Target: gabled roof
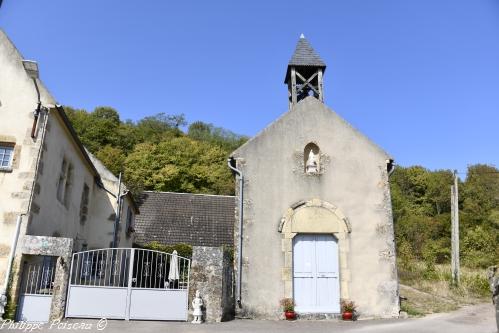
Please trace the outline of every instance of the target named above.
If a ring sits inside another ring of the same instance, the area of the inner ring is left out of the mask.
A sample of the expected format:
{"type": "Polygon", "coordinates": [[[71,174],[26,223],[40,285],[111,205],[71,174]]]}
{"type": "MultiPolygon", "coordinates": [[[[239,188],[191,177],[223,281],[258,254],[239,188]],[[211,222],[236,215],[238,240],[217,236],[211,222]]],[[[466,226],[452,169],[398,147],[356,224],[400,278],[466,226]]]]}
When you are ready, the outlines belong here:
{"type": "MultiPolygon", "coordinates": [[[[356,136],[357,140],[361,140],[366,144],[371,146],[373,150],[377,151],[388,159],[394,159],[379,146],[362,133],[356,129],[344,119],[328,107],[313,96],[309,96],[299,101],[295,106],[268,125],[263,129],[230,154],[230,156],[237,158],[245,154],[251,145],[259,145],[263,141],[272,139],[271,133],[284,123],[288,123],[295,117],[294,114],[299,113],[310,115],[313,112],[317,114],[320,113],[328,115],[329,121],[336,122],[348,130],[356,136]]],[[[293,121],[292,121],[293,126],[302,126],[293,121]]],[[[321,126],[328,126],[327,123],[321,123],[321,126]]]]}
{"type": "Polygon", "coordinates": [[[290,67],[294,66],[297,67],[303,66],[308,67],[319,67],[325,70],[326,64],[315,51],[307,40],[302,33],[299,39],[294,52],[288,64],[285,82],[286,84],[289,78],[290,67]]]}
{"type": "Polygon", "coordinates": [[[135,224],[135,244],[144,245],[153,241],[168,245],[184,243],[196,246],[233,246],[233,236],[235,216],[235,208],[236,202],[235,197],[231,196],[210,195],[182,193],[144,191],[140,199],[140,206],[141,214],[136,217],[135,224]]]}

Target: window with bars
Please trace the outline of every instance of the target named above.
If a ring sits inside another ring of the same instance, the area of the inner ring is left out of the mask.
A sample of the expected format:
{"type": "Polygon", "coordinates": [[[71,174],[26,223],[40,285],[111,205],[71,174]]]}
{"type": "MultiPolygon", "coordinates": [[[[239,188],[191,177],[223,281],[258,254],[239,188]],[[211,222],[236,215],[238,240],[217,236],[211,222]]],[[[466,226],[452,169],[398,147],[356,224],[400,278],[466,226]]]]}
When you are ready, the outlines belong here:
{"type": "Polygon", "coordinates": [[[6,170],[10,170],[12,167],[13,154],[14,150],[14,146],[9,144],[0,143],[0,169],[6,170]]]}

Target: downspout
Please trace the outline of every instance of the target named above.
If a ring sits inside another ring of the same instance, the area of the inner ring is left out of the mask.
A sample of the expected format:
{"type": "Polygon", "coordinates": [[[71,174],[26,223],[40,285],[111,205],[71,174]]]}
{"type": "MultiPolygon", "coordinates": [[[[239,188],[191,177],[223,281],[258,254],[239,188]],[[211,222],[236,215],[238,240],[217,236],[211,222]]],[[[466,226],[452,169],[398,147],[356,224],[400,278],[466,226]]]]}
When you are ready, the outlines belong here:
{"type": "Polygon", "coordinates": [[[113,248],[116,248],[117,246],[118,231],[121,215],[121,200],[122,202],[121,193],[121,189],[122,175],[120,171],[118,181],[118,192],[116,198],[117,202],[115,203],[117,204],[116,211],[114,227],[113,238],[113,248]]]}
{"type": "Polygon", "coordinates": [[[241,303],[241,299],[242,269],[242,254],[243,232],[243,191],[244,177],[242,171],[237,169],[236,167],[232,166],[232,163],[236,161],[232,157],[228,159],[228,167],[233,171],[239,176],[239,228],[238,251],[238,277],[236,286],[237,304],[240,308],[242,307],[241,303]]]}
{"type": "Polygon", "coordinates": [[[115,198],[116,198],[117,206],[115,214],[115,218],[113,236],[112,243],[114,248],[117,244],[118,227],[121,219],[121,214],[123,199],[129,192],[128,190],[125,190],[123,194],[121,193],[122,175],[120,172],[118,180],[118,193],[116,194],[105,188],[100,177],[96,177],[95,180],[96,185],[103,190],[115,198]]]}
{"type": "Polygon", "coordinates": [[[37,107],[34,112],[34,119],[31,132],[31,138],[35,138],[35,134],[39,116],[42,106],[41,107],[40,92],[37,83],[37,79],[35,78],[33,78],[34,85],[37,93],[37,107]]]}
{"type": "Polygon", "coordinates": [[[16,226],[14,234],[12,241],[12,245],[9,253],[7,265],[7,269],[4,284],[2,289],[2,293],[6,292],[8,286],[8,282],[9,282],[13,259],[15,255],[15,251],[17,246],[20,229],[22,222],[22,216],[27,214],[23,213],[18,215],[16,223],[16,226]]]}

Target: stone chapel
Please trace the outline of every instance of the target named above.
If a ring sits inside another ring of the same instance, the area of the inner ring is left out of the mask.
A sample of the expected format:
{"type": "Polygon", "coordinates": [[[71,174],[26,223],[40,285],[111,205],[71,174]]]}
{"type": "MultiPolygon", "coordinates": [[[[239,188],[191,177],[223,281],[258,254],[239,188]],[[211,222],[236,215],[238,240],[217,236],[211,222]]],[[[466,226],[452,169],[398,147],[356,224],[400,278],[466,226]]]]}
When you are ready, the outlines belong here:
{"type": "Polygon", "coordinates": [[[358,313],[364,318],[384,318],[397,317],[399,313],[399,295],[389,178],[394,166],[392,157],[325,105],[323,78],[327,66],[302,34],[288,64],[284,82],[287,86],[289,95],[289,110],[233,153],[229,163],[236,176],[236,196],[240,203],[236,209],[235,226],[235,268],[237,312],[242,315],[257,318],[276,318],[282,314],[279,303],[282,298],[293,298],[296,304],[295,311],[303,316],[315,318],[328,318],[340,313],[340,299],[353,300],[358,306],[358,313]]]}

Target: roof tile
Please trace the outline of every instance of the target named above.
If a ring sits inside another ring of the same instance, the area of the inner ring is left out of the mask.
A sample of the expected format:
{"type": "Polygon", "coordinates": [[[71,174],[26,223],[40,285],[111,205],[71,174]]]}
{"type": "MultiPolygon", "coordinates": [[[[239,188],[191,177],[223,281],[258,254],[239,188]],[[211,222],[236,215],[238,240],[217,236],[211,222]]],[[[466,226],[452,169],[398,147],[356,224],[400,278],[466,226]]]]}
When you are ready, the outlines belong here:
{"type": "Polygon", "coordinates": [[[141,214],[136,217],[135,226],[135,242],[140,245],[155,241],[169,245],[180,243],[185,243],[196,246],[220,246],[224,245],[233,246],[233,236],[235,216],[235,196],[225,196],[179,193],[167,192],[152,192],[146,191],[141,195],[140,206],[141,214]]]}

